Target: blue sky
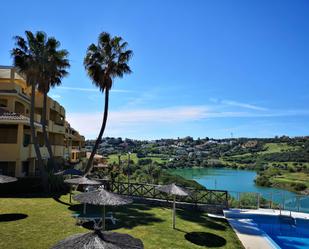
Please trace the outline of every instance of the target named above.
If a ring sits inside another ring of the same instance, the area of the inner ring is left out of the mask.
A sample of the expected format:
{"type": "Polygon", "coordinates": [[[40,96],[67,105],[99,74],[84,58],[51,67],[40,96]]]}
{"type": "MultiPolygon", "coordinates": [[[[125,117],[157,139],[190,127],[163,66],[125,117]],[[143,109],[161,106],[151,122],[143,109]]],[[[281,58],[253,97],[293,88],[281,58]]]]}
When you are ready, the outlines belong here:
{"type": "Polygon", "coordinates": [[[14,47],[13,35],[22,35],[25,30],[43,30],[50,36],[55,36],[70,53],[71,70],[69,76],[63,80],[62,87],[52,90],[50,95],[58,100],[66,109],[66,115],[71,124],[89,138],[95,138],[101,123],[104,99],[103,95],[92,86],[91,80],[87,78],[82,62],[88,45],[96,41],[99,33],[103,31],[122,36],[128,43],[135,54],[130,63],[133,73],[115,82],[110,100],[110,114],[105,136],[109,136],[152,139],[166,137],[182,137],[188,135],[195,137],[213,137],[217,138],[230,137],[232,132],[237,137],[270,137],[278,135],[309,135],[309,2],[305,0],[289,1],[280,0],[232,1],[180,1],[151,0],[145,1],[49,1],[43,4],[42,1],[17,1],[11,0],[1,4],[2,13],[0,17],[1,38],[0,43],[0,65],[9,65],[13,62],[8,52],[14,47]]]}

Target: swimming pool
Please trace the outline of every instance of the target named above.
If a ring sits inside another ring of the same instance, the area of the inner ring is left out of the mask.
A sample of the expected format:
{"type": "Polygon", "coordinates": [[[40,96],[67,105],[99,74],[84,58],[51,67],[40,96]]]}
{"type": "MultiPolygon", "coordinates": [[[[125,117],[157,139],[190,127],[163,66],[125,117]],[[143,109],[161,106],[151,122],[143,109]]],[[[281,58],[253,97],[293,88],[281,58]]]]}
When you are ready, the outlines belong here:
{"type": "Polygon", "coordinates": [[[292,212],[293,213],[286,212],[282,216],[278,211],[270,210],[246,210],[234,210],[226,212],[224,216],[237,222],[237,231],[244,234],[254,234],[258,236],[263,237],[270,243],[272,248],[291,249],[309,249],[309,216],[308,214],[292,212]]]}
{"type": "Polygon", "coordinates": [[[261,229],[282,249],[309,249],[309,220],[307,219],[288,217],[290,216],[281,216],[259,215],[255,215],[251,218],[258,226],[261,229]]]}

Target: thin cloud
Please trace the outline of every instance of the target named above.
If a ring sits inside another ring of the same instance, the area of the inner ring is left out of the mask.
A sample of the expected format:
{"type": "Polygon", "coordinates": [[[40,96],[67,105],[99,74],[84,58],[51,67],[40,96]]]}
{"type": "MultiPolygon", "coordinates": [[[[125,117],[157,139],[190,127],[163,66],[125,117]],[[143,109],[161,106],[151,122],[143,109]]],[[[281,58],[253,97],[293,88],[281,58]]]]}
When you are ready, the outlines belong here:
{"type": "Polygon", "coordinates": [[[62,98],[61,97],[61,95],[55,94],[51,95],[51,98],[56,99],[62,98]]]}
{"type": "MultiPolygon", "coordinates": [[[[56,89],[63,90],[71,90],[75,91],[92,92],[98,92],[98,89],[92,88],[87,88],[73,87],[69,87],[61,86],[56,89]]],[[[125,93],[132,92],[131,90],[121,89],[111,89],[112,92],[119,93],[125,93]]]]}
{"type": "Polygon", "coordinates": [[[238,107],[252,110],[259,111],[266,111],[270,109],[263,107],[255,105],[249,103],[245,103],[237,101],[231,100],[221,100],[217,98],[210,98],[209,100],[214,103],[217,104],[221,104],[229,106],[238,107]]]}
{"type": "Polygon", "coordinates": [[[232,106],[238,107],[245,108],[253,110],[262,111],[266,111],[269,109],[262,107],[246,103],[239,102],[230,100],[223,100],[222,103],[227,105],[232,106]]]}

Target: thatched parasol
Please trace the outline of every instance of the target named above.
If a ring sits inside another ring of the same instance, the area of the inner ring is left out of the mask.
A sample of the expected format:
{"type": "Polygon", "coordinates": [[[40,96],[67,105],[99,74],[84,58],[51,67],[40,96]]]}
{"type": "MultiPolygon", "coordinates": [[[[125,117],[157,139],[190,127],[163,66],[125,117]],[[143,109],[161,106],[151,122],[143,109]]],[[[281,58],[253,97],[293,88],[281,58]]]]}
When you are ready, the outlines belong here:
{"type": "Polygon", "coordinates": [[[68,169],[58,172],[57,172],[53,175],[72,175],[70,176],[74,175],[77,175],[82,176],[83,174],[83,172],[79,170],[72,168],[73,169],[68,169]]]}
{"type": "Polygon", "coordinates": [[[72,198],[80,203],[89,204],[103,206],[103,220],[102,224],[103,226],[103,230],[105,230],[105,206],[116,206],[129,204],[133,202],[134,201],[130,198],[126,197],[113,193],[109,192],[102,188],[97,189],[97,190],[89,192],[85,192],[77,195],[72,198]]]}
{"type": "Polygon", "coordinates": [[[168,194],[173,196],[173,229],[175,229],[175,222],[176,204],[176,195],[179,196],[188,196],[189,194],[190,193],[186,190],[180,187],[173,183],[168,185],[163,185],[156,187],[156,189],[162,192],[164,192],[168,194]]]}
{"type": "Polygon", "coordinates": [[[64,180],[64,182],[69,184],[76,185],[98,185],[103,184],[100,181],[92,180],[86,177],[78,177],[76,178],[68,179],[64,180]]]}
{"type": "Polygon", "coordinates": [[[103,232],[96,230],[93,232],[82,234],[77,234],[69,237],[59,242],[50,249],[143,249],[144,247],[142,241],[127,234],[123,234],[112,232],[103,232]]]}
{"type": "Polygon", "coordinates": [[[0,175],[0,184],[14,182],[18,180],[17,178],[9,176],[4,175],[0,175]]]}
{"type": "MultiPolygon", "coordinates": [[[[82,177],[80,177],[68,179],[64,180],[64,182],[72,185],[86,185],[84,186],[91,185],[101,185],[102,183],[98,181],[94,180],[92,180],[84,176],[82,177]]],[[[71,202],[71,186],[70,188],[70,204],[71,202]]],[[[86,207],[87,206],[84,206],[84,210],[86,207]]]]}

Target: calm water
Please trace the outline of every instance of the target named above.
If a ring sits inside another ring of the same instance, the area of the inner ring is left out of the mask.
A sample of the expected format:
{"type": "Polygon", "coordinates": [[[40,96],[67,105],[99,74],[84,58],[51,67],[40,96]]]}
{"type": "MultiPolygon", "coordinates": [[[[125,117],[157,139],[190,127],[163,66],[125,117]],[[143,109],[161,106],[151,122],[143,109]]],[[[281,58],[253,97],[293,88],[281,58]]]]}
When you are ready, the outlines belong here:
{"type": "Polygon", "coordinates": [[[255,171],[245,170],[241,170],[226,168],[185,168],[183,169],[177,169],[169,170],[170,173],[177,174],[187,179],[194,180],[209,189],[225,190],[229,191],[231,195],[236,196],[238,192],[254,192],[259,193],[265,198],[269,200],[271,199],[279,204],[284,202],[285,208],[293,210],[297,210],[299,202],[300,211],[309,212],[309,197],[300,199],[296,198],[296,194],[292,192],[280,189],[274,188],[262,187],[255,185],[254,179],[257,175],[255,171]]]}

